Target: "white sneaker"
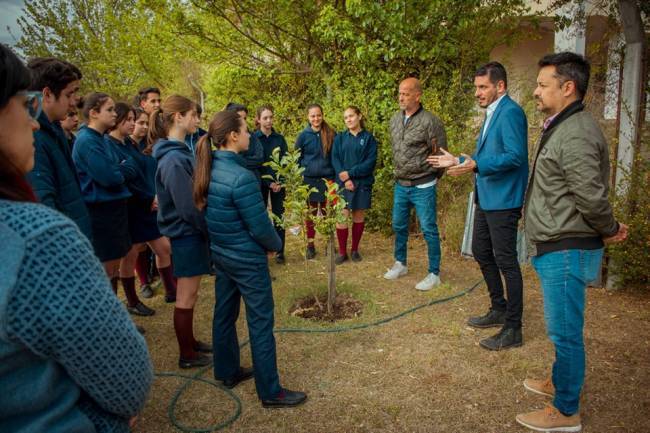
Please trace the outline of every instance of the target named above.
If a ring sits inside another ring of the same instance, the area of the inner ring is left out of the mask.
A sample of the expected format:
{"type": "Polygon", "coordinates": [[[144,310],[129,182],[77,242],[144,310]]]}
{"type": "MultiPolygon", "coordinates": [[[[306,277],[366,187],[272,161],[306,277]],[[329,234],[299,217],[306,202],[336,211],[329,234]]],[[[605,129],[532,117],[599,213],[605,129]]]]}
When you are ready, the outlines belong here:
{"type": "Polygon", "coordinates": [[[384,274],[384,278],[388,280],[394,280],[398,278],[407,274],[408,270],[407,266],[403,265],[400,261],[396,261],[392,267],[384,274]]]}
{"type": "Polygon", "coordinates": [[[435,286],[441,285],[441,281],[439,276],[433,273],[429,273],[426,277],[415,286],[416,289],[422,291],[427,291],[431,289],[435,286]]]}

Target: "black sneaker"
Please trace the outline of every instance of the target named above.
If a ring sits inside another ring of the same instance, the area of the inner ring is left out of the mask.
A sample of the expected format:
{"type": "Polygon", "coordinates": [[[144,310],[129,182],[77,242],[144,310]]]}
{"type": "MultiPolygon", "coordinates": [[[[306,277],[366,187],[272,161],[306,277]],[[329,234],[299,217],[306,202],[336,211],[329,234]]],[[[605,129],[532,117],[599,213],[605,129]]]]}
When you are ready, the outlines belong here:
{"type": "Polygon", "coordinates": [[[467,322],[468,325],[477,328],[486,328],[503,326],[505,323],[505,317],[506,313],[490,309],[484,316],[470,317],[467,322]]]}
{"type": "Polygon", "coordinates": [[[339,265],[343,263],[349,259],[348,255],[346,254],[344,255],[338,255],[335,260],[335,264],[339,265]]]}
{"type": "Polygon", "coordinates": [[[240,367],[238,371],[235,376],[229,379],[223,380],[222,383],[226,388],[232,389],[242,382],[253,378],[254,374],[254,368],[246,368],[240,367]]]}
{"type": "Polygon", "coordinates": [[[276,265],[277,264],[285,264],[286,261],[285,258],[284,254],[280,253],[278,253],[275,258],[276,265]]]}
{"type": "Polygon", "coordinates": [[[212,353],[213,349],[212,345],[197,340],[195,346],[194,344],[194,349],[196,352],[205,353],[212,353]]]}
{"type": "Polygon", "coordinates": [[[352,251],[351,254],[351,260],[355,262],[359,262],[362,261],[362,258],[358,251],[352,251]]]}
{"type": "Polygon", "coordinates": [[[523,340],[521,328],[517,328],[503,327],[500,332],[493,336],[482,340],[479,342],[480,346],[486,349],[496,351],[522,346],[523,340]]]}
{"type": "Polygon", "coordinates": [[[140,287],[140,293],[143,298],[152,298],[154,294],[154,292],[152,288],[149,284],[145,284],[140,287]]]}
{"type": "Polygon", "coordinates": [[[178,364],[180,369],[186,369],[211,365],[212,361],[212,357],[201,353],[197,353],[197,357],[192,359],[187,359],[179,358],[179,362],[178,364]]]}
{"type": "Polygon", "coordinates": [[[128,306],[127,304],[127,309],[129,313],[136,315],[143,316],[151,316],[155,314],[155,310],[152,309],[148,307],[141,302],[139,302],[134,306],[128,306]]]}
{"type": "Polygon", "coordinates": [[[288,390],[283,388],[278,396],[274,398],[262,400],[262,406],[266,408],[272,408],[293,407],[297,406],[303,403],[307,400],[307,396],[304,392],[294,391],[288,390]]]}
{"type": "Polygon", "coordinates": [[[306,259],[309,260],[314,259],[316,255],[316,251],[314,246],[312,245],[313,246],[308,246],[306,252],[306,259]]]}

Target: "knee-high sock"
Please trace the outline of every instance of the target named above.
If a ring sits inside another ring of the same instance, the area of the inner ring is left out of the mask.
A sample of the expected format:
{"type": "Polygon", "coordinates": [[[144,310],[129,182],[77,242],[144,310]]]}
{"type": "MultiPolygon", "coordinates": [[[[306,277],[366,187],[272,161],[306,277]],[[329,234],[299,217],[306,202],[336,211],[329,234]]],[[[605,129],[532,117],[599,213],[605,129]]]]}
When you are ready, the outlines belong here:
{"type": "Polygon", "coordinates": [[[161,279],[165,290],[165,294],[169,297],[175,297],[177,288],[176,282],[172,272],[172,266],[170,265],[163,268],[158,268],[159,274],[161,275],[161,279]]]}
{"type": "Polygon", "coordinates": [[[365,222],[354,222],[352,226],[352,242],[351,251],[358,251],[359,244],[364,230],[365,222]]]}
{"type": "Polygon", "coordinates": [[[308,219],[306,221],[306,232],[309,246],[313,246],[314,244],[315,232],[315,228],[314,223],[312,220],[308,219]]]}
{"type": "Polygon", "coordinates": [[[349,230],[347,227],[343,229],[337,228],[336,231],[338,241],[339,249],[339,255],[343,256],[347,254],[347,242],[349,230]]]}
{"type": "Polygon", "coordinates": [[[122,283],[127,300],[128,306],[132,307],[136,305],[140,302],[135,290],[135,277],[122,277],[120,279],[122,283]]]}
{"type": "Polygon", "coordinates": [[[149,252],[150,251],[146,250],[139,253],[136,260],[135,266],[135,270],[137,274],[140,284],[141,285],[150,284],[149,275],[149,252]]]}
{"type": "Polygon", "coordinates": [[[112,289],[114,292],[116,296],[117,294],[119,278],[118,277],[114,277],[110,279],[112,289]]]}
{"type": "Polygon", "coordinates": [[[194,359],[197,355],[194,349],[195,342],[193,336],[193,308],[187,309],[175,307],[174,312],[174,327],[180,351],[180,357],[184,359],[194,359]]]}

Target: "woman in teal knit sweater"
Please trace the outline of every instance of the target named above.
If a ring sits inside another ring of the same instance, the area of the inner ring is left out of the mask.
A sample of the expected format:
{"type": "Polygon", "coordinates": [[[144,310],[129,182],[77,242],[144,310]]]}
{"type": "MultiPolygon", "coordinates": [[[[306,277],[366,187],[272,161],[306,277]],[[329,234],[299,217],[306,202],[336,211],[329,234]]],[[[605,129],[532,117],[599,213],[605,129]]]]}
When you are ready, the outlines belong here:
{"type": "Polygon", "coordinates": [[[124,308],[112,292],[110,284],[87,239],[73,222],[55,210],[39,204],[24,177],[34,164],[33,131],[38,129],[37,117],[40,110],[40,93],[25,93],[30,81],[29,72],[7,47],[0,44],[0,209],[0,358],[0,432],[40,432],[127,432],[144,404],[152,381],[152,369],[145,341],[139,334],[124,308]]]}

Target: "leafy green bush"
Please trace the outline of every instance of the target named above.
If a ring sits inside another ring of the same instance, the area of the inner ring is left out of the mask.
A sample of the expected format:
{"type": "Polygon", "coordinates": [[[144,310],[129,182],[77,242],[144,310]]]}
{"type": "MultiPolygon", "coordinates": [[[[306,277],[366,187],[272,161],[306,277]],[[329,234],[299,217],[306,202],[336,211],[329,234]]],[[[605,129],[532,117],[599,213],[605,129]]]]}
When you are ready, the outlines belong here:
{"type": "Polygon", "coordinates": [[[637,287],[646,289],[650,288],[650,193],[650,161],[646,160],[641,156],[635,161],[633,171],[625,174],[626,192],[613,199],[614,209],[618,220],[629,225],[629,235],[627,240],[621,243],[608,246],[607,250],[610,260],[610,271],[615,271],[617,286],[621,288],[637,287]]]}

